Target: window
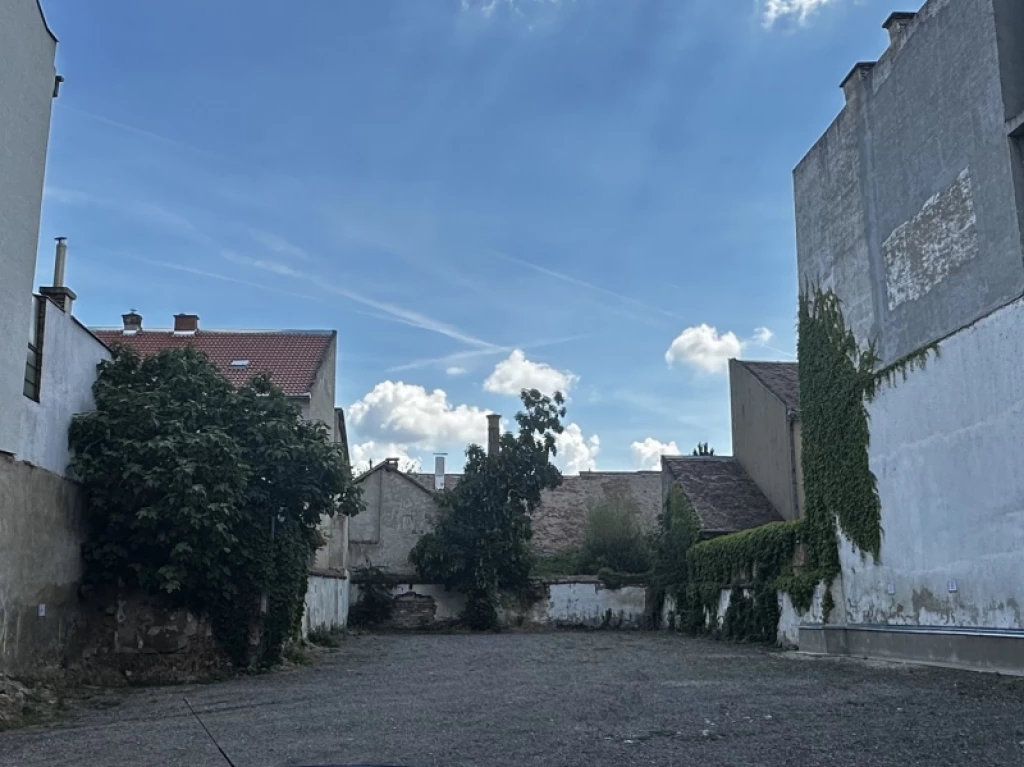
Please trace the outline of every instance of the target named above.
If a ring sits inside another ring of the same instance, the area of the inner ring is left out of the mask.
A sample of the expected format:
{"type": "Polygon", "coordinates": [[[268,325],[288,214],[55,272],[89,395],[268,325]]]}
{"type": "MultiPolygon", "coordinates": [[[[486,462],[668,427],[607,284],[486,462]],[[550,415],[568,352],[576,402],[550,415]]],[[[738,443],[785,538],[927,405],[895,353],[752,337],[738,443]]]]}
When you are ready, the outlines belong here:
{"type": "Polygon", "coordinates": [[[247,367],[249,364],[249,360],[234,360],[229,364],[233,367],[247,367]]]}
{"type": "Polygon", "coordinates": [[[45,299],[33,296],[32,319],[30,329],[23,392],[26,397],[38,402],[40,398],[45,310],[45,299]]]}

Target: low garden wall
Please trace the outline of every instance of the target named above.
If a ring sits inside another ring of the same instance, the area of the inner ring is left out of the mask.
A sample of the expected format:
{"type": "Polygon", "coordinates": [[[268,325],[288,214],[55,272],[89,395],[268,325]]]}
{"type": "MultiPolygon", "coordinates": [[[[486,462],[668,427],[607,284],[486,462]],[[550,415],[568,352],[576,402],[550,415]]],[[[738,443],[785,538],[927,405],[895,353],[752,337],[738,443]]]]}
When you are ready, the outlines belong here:
{"type": "MultiPolygon", "coordinates": [[[[506,597],[499,608],[499,621],[504,626],[623,628],[640,628],[646,624],[647,588],[643,585],[628,585],[613,589],[606,588],[597,577],[583,576],[579,577],[535,580],[530,595],[506,597]]],[[[420,628],[457,621],[465,607],[465,595],[455,591],[447,591],[439,584],[406,583],[390,586],[393,599],[392,616],[387,625],[394,628],[420,628]]],[[[350,597],[354,605],[360,598],[361,586],[353,583],[350,597]]]]}

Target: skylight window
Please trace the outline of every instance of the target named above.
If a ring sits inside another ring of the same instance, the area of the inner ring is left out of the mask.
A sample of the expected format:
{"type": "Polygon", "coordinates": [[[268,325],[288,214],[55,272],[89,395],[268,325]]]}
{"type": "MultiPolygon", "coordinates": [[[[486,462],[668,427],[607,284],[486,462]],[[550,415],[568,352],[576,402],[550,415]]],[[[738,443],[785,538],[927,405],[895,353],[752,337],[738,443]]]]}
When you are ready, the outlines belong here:
{"type": "Polygon", "coordinates": [[[246,367],[250,364],[248,360],[234,360],[229,364],[233,367],[246,367]]]}

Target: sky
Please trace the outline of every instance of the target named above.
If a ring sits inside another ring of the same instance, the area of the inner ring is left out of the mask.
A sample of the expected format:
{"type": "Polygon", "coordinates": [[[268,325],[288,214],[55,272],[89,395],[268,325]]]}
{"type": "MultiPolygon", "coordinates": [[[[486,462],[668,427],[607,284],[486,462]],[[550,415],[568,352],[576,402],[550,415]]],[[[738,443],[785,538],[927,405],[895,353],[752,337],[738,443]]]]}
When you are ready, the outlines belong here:
{"type": "Polygon", "coordinates": [[[197,313],[201,328],[337,329],[337,405],[345,408],[352,454],[363,465],[395,456],[430,471],[433,453],[446,452],[451,471],[460,468],[467,443],[485,441],[486,412],[498,412],[511,427],[521,387],[566,392],[568,409],[557,462],[563,471],[656,469],[660,455],[687,452],[705,440],[721,455],[731,452],[727,359],[794,360],[797,287],[791,171],[843,107],[839,83],[856,61],[877,58],[887,45],[881,24],[894,8],[890,0],[371,0],[177,0],[174,4],[128,0],[44,0],[47,18],[58,39],[58,71],[65,79],[53,116],[36,281],[50,280],[54,236],[69,237],[67,284],[77,292],[76,315],[89,326],[119,326],[121,313],[136,308],[148,328],[169,327],[176,312],[197,313]]]}

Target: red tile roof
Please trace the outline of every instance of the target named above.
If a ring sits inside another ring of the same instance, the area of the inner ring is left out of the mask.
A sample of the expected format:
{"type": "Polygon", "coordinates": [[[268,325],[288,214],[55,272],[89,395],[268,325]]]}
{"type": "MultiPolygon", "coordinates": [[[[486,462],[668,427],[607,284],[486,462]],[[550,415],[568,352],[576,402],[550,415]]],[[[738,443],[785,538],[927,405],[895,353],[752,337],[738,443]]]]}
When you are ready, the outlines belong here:
{"type": "Polygon", "coordinates": [[[133,334],[125,334],[119,329],[93,329],[93,333],[108,346],[123,344],[133,347],[145,357],[166,349],[182,348],[191,345],[205,353],[224,375],[237,387],[259,373],[269,373],[272,381],[288,396],[301,396],[309,393],[334,337],[335,331],[255,331],[199,330],[193,335],[174,334],[171,330],[143,330],[133,334]],[[249,361],[246,366],[230,364],[239,361],[249,361]]]}

